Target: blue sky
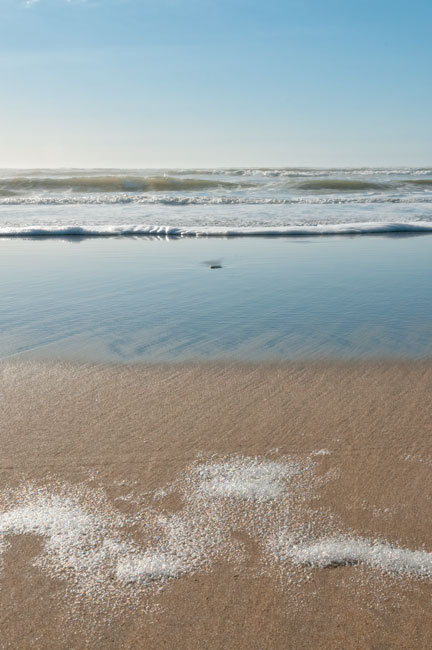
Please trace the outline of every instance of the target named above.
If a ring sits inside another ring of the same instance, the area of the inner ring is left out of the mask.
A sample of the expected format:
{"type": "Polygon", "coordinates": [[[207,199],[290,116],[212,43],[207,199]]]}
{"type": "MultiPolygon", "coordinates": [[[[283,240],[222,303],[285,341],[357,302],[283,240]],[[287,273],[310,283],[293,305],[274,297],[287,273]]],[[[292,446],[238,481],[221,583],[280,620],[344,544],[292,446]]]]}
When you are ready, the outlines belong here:
{"type": "Polygon", "coordinates": [[[432,165],[432,1],[344,0],[123,0],[0,0],[0,166],[132,166],[331,165],[432,165]]]}

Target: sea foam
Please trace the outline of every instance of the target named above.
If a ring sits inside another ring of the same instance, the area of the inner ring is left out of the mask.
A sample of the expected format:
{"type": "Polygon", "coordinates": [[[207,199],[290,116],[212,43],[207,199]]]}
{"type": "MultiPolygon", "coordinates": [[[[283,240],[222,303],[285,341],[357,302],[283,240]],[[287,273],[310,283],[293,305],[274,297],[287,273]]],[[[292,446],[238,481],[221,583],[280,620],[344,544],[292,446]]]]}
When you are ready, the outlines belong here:
{"type": "Polygon", "coordinates": [[[428,192],[422,193],[418,192],[405,195],[401,194],[387,194],[383,196],[375,193],[345,196],[338,193],[314,196],[308,195],[292,196],[288,198],[251,195],[247,196],[203,194],[199,195],[179,195],[118,193],[78,194],[49,195],[43,194],[19,195],[7,190],[0,190],[0,206],[72,206],[77,205],[102,206],[106,205],[159,206],[262,206],[306,206],[345,205],[349,206],[397,204],[407,205],[416,204],[432,204],[432,194],[428,192]]]}
{"type": "Polygon", "coordinates": [[[42,549],[32,563],[43,572],[72,586],[75,598],[89,598],[96,602],[112,599],[116,604],[151,593],[173,580],[198,571],[210,571],[220,561],[237,566],[247,557],[247,548],[233,536],[233,532],[242,532],[255,543],[259,562],[268,571],[287,565],[307,571],[359,564],[384,572],[415,578],[432,579],[432,553],[422,550],[411,550],[381,541],[341,534],[324,534],[333,527],[331,512],[315,521],[316,513],[306,505],[326,479],[315,475],[315,468],[325,454],[321,451],[304,458],[282,458],[277,461],[263,458],[249,458],[236,455],[194,463],[149,501],[137,494],[134,503],[142,503],[133,516],[125,516],[112,507],[104,494],[87,486],[47,485],[40,487],[24,484],[20,489],[0,494],[5,507],[0,514],[0,556],[4,556],[13,536],[30,534],[42,538],[42,549]],[[177,494],[182,506],[173,513],[158,507],[158,502],[172,494],[177,494]]]}
{"type": "Polygon", "coordinates": [[[323,539],[309,544],[286,546],[284,558],[288,558],[298,565],[306,565],[316,568],[325,568],[361,564],[386,572],[408,574],[417,577],[423,577],[432,578],[432,553],[424,551],[414,551],[375,541],[347,537],[323,539]]]}
{"type": "Polygon", "coordinates": [[[36,236],[77,235],[82,236],[145,235],[194,237],[205,236],[224,237],[247,236],[307,236],[317,234],[344,234],[430,232],[432,220],[432,169],[424,168],[351,169],[287,168],[226,168],[222,169],[190,169],[148,170],[130,169],[0,170],[0,236],[36,236]]]}
{"type": "Polygon", "coordinates": [[[361,235],[401,233],[427,233],[432,232],[432,221],[415,221],[413,222],[382,222],[348,223],[313,225],[291,226],[274,228],[270,227],[203,227],[197,228],[189,227],[158,225],[108,225],[80,226],[76,225],[64,226],[30,226],[26,227],[8,226],[0,226],[0,237],[6,238],[19,237],[112,237],[145,236],[180,238],[219,237],[227,238],[244,237],[291,237],[345,235],[361,235]]]}
{"type": "Polygon", "coordinates": [[[271,461],[252,459],[240,459],[242,460],[205,465],[199,469],[200,480],[199,489],[209,497],[224,498],[257,499],[262,501],[276,499],[281,496],[286,487],[286,479],[294,476],[300,469],[300,465],[296,463],[280,463],[271,461]]]}

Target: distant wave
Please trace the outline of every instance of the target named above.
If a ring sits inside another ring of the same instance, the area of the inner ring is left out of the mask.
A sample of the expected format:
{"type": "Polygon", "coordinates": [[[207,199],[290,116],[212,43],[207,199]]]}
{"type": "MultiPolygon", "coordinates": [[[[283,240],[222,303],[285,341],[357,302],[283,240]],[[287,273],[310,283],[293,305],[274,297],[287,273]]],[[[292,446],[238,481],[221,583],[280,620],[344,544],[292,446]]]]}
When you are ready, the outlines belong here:
{"type": "MultiPolygon", "coordinates": [[[[97,176],[89,176],[49,177],[17,177],[0,179],[0,191],[30,191],[35,190],[58,191],[91,192],[148,192],[171,191],[201,191],[211,189],[226,188],[233,189],[239,187],[239,183],[234,183],[227,181],[190,178],[177,178],[165,176],[156,177],[122,176],[115,175],[97,176]]],[[[241,187],[248,187],[251,185],[243,183],[241,187]]]]}
{"type": "Polygon", "coordinates": [[[315,176],[323,177],[332,176],[336,174],[343,175],[350,175],[373,176],[377,175],[388,176],[432,175],[432,168],[371,168],[367,167],[355,168],[311,168],[297,167],[275,168],[268,167],[254,168],[221,168],[173,169],[169,170],[169,174],[182,175],[216,175],[239,176],[288,177],[308,177],[315,176]]]}
{"type": "Polygon", "coordinates": [[[297,184],[296,187],[300,189],[307,190],[324,191],[341,192],[364,191],[368,190],[379,191],[387,190],[391,188],[391,185],[384,183],[380,183],[360,180],[346,179],[313,179],[315,180],[304,181],[297,184]]]}
{"type": "Polygon", "coordinates": [[[68,226],[0,227],[0,237],[6,238],[19,237],[67,237],[71,236],[86,237],[110,237],[145,236],[182,238],[193,237],[285,237],[308,236],[353,235],[388,234],[395,233],[432,233],[432,222],[418,221],[416,222],[381,222],[338,224],[328,224],[312,226],[292,226],[276,228],[268,227],[241,228],[227,227],[186,228],[157,225],[134,225],[126,226],[122,225],[80,226],[74,225],[68,226]]]}
{"type": "Polygon", "coordinates": [[[429,179],[406,179],[404,182],[408,184],[418,185],[421,186],[432,187],[432,179],[427,178],[429,179]]]}
{"type": "Polygon", "coordinates": [[[0,177],[0,203],[14,205],[30,203],[45,205],[83,203],[124,203],[131,202],[154,203],[160,200],[147,196],[171,193],[161,201],[167,204],[215,204],[219,203],[276,204],[306,202],[306,198],[322,195],[320,202],[344,202],[344,196],[351,194],[350,202],[359,197],[362,202],[377,202],[376,195],[385,195],[385,200],[398,202],[401,197],[423,196],[432,200],[432,178],[415,178],[381,179],[320,177],[316,176],[301,180],[294,178],[240,179],[236,181],[223,179],[174,176],[100,175],[89,173],[85,175],[51,176],[45,175],[0,177]],[[196,197],[181,197],[178,193],[201,193],[196,197]],[[93,193],[98,194],[98,198],[85,198],[93,193]],[[259,192],[265,196],[255,196],[259,192]],[[84,195],[77,199],[78,194],[84,195]],[[226,195],[221,196],[223,190],[226,195]]]}
{"type": "Polygon", "coordinates": [[[358,179],[323,178],[314,179],[298,182],[294,185],[297,189],[330,192],[346,192],[369,191],[379,192],[400,189],[405,189],[411,186],[417,186],[427,188],[432,188],[432,179],[428,178],[406,178],[395,180],[388,180],[384,182],[373,181],[358,179]]]}

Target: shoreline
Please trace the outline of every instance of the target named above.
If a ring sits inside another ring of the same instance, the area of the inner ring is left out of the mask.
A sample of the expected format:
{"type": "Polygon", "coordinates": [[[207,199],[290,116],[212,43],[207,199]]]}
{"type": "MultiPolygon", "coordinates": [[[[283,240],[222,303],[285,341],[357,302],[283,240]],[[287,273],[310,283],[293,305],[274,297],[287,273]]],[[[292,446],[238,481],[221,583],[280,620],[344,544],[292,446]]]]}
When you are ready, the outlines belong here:
{"type": "MultiPolygon", "coordinates": [[[[200,497],[198,510],[182,494],[193,483],[194,467],[226,467],[235,480],[254,462],[265,468],[279,467],[278,463],[299,464],[298,478],[287,478],[289,489],[276,509],[279,519],[290,512],[297,526],[311,526],[317,535],[343,534],[351,539],[376,540],[404,549],[431,552],[432,500],[430,496],[432,364],[431,360],[395,362],[361,362],[117,365],[3,361],[0,484],[0,511],[6,511],[6,492],[31,483],[39,496],[49,490],[75,495],[94,512],[115,512],[134,519],[149,511],[170,518],[193,512],[198,516],[215,516],[200,497]]],[[[266,546],[273,534],[265,500],[258,507],[253,499],[235,503],[225,526],[232,551],[157,586],[156,590],[101,606],[91,597],[80,597],[75,584],[46,573],[47,559],[38,567],[33,564],[44,552],[44,536],[25,533],[13,537],[5,553],[0,589],[2,648],[132,649],[146,647],[269,649],[350,648],[428,648],[432,626],[427,605],[432,595],[432,581],[356,563],[329,568],[294,567],[279,554],[276,564],[266,546]],[[236,521],[244,508],[244,522],[257,521],[250,530],[236,521]]],[[[125,531],[139,548],[148,548],[148,523],[125,524],[125,531]]],[[[213,542],[220,530],[207,519],[213,542]]],[[[244,489],[247,479],[229,485],[231,490],[244,489]]]]}
{"type": "Polygon", "coordinates": [[[365,236],[406,237],[432,234],[432,221],[402,221],[394,222],[390,221],[374,222],[360,221],[324,225],[239,227],[231,226],[193,228],[189,226],[137,225],[108,224],[84,226],[78,225],[21,227],[17,226],[0,227],[0,240],[18,239],[32,240],[69,239],[73,240],[107,238],[165,239],[169,240],[190,239],[265,239],[282,239],[350,237],[365,236]]]}

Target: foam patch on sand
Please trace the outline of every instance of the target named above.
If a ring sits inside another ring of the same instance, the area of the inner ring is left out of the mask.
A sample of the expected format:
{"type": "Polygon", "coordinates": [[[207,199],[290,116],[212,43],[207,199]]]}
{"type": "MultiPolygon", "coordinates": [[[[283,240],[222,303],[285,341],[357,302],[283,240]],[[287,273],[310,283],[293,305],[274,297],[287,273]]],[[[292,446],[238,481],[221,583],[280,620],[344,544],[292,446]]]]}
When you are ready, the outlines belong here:
{"type": "Polygon", "coordinates": [[[101,492],[82,485],[74,487],[60,484],[41,487],[25,485],[19,490],[2,496],[7,508],[0,515],[0,554],[7,549],[12,536],[30,534],[43,538],[42,552],[34,562],[42,571],[73,584],[74,592],[104,599],[107,592],[118,595],[122,592],[160,587],[170,580],[198,570],[209,570],[217,560],[238,562],[244,551],[232,535],[232,530],[242,530],[260,543],[283,516],[286,525],[290,516],[288,506],[294,495],[304,500],[313,481],[314,461],[282,460],[277,462],[265,459],[232,456],[204,463],[194,463],[171,484],[158,491],[150,502],[143,503],[138,494],[130,493],[127,500],[139,509],[131,518],[116,511],[101,492]],[[179,495],[183,506],[178,512],[168,514],[155,507],[155,502],[173,494],[179,495]],[[136,535],[131,537],[129,525],[134,526],[136,535]]]}
{"type": "Polygon", "coordinates": [[[42,539],[42,550],[31,562],[50,577],[63,580],[75,598],[89,598],[94,602],[110,600],[117,607],[163,587],[172,580],[201,571],[210,571],[217,562],[229,563],[237,568],[254,566],[258,572],[286,571],[284,567],[305,570],[360,564],[383,571],[421,578],[432,578],[432,553],[399,548],[385,543],[347,536],[330,512],[313,510],[307,505],[317,494],[319,488],[335,476],[330,472],[321,477],[316,471],[317,466],[327,454],[315,452],[305,458],[282,458],[277,461],[260,458],[247,458],[237,455],[193,463],[170,484],[151,494],[142,494],[126,483],[128,507],[134,513],[126,516],[113,507],[103,490],[84,485],[70,486],[59,483],[41,486],[26,484],[19,489],[0,493],[0,557],[5,555],[14,535],[36,535],[42,539]],[[173,494],[181,507],[174,512],[167,512],[162,506],[173,494]]]}
{"type": "Polygon", "coordinates": [[[116,569],[116,575],[118,579],[127,582],[146,582],[160,580],[170,577],[176,577],[183,572],[185,568],[180,558],[160,553],[148,553],[148,554],[133,558],[127,557],[119,562],[116,569]]]}
{"type": "MultiPolygon", "coordinates": [[[[27,489],[25,496],[26,503],[0,514],[0,552],[8,549],[7,539],[15,535],[32,534],[44,538],[43,552],[35,561],[36,565],[51,576],[71,581],[78,593],[103,598],[108,583],[111,591],[122,590],[125,584],[134,582],[143,586],[149,586],[166,581],[204,565],[218,536],[213,530],[212,540],[209,536],[210,529],[205,527],[205,522],[198,516],[188,522],[188,513],[157,519],[160,544],[144,550],[121,530],[130,523],[127,518],[110,511],[109,507],[97,503],[97,510],[92,503],[89,511],[82,502],[87,500],[91,494],[72,488],[70,495],[53,495],[44,490],[27,489]]],[[[141,517],[151,519],[154,513],[145,511],[141,517]]]]}
{"type": "Polygon", "coordinates": [[[230,462],[203,465],[199,470],[200,483],[199,490],[212,497],[248,499],[264,501],[280,498],[286,487],[286,481],[301,471],[301,464],[293,462],[275,462],[266,460],[250,459],[238,459],[230,462]]]}
{"type": "Polygon", "coordinates": [[[345,538],[324,539],[310,544],[288,546],[285,550],[284,559],[289,559],[297,565],[306,565],[315,568],[326,568],[360,564],[364,564],[368,566],[385,572],[407,574],[417,577],[432,578],[432,553],[424,551],[417,551],[401,548],[375,541],[347,537],[345,538]]]}
{"type": "Polygon", "coordinates": [[[43,553],[36,559],[35,564],[52,576],[71,580],[78,590],[96,595],[104,586],[108,576],[113,572],[120,559],[134,552],[133,544],[121,541],[116,533],[123,524],[121,517],[112,515],[109,511],[90,512],[77,502],[77,494],[66,495],[50,494],[48,490],[34,489],[30,487],[20,497],[23,503],[0,515],[0,537],[3,541],[2,548],[4,552],[7,548],[7,538],[17,535],[31,534],[44,538],[43,553]]]}

